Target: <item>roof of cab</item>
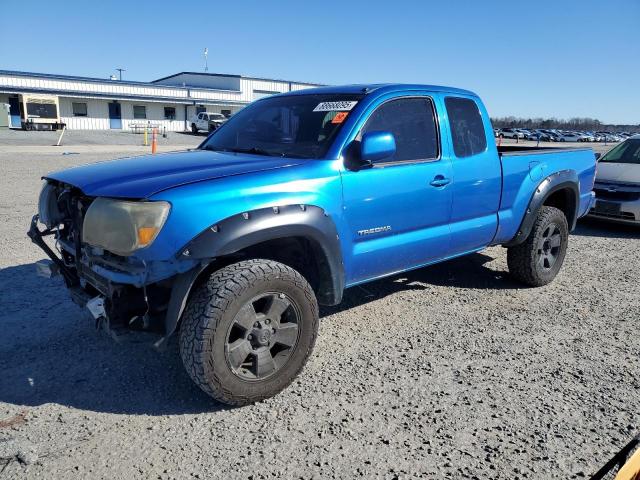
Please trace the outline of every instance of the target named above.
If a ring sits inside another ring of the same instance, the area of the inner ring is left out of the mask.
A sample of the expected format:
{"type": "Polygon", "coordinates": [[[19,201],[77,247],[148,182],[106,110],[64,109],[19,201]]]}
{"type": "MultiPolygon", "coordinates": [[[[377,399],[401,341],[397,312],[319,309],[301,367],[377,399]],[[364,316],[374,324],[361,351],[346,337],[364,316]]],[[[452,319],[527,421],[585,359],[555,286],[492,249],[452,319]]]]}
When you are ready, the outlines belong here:
{"type": "Polygon", "coordinates": [[[292,92],[288,92],[280,95],[301,95],[324,94],[367,94],[374,93],[381,94],[400,91],[408,91],[419,90],[437,92],[451,93],[463,95],[478,96],[470,91],[451,87],[430,85],[414,84],[352,84],[354,85],[332,86],[305,89],[292,92]]]}

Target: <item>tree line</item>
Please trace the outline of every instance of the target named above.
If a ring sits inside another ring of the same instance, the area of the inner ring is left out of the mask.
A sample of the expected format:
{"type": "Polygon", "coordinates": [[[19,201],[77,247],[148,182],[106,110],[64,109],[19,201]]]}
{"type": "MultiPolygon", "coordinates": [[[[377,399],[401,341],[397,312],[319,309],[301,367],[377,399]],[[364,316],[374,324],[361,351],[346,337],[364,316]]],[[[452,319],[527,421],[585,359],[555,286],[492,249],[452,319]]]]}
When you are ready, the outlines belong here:
{"type": "Polygon", "coordinates": [[[591,131],[630,132],[640,132],[640,125],[621,125],[605,124],[594,118],[583,118],[577,117],[569,119],[565,119],[549,118],[545,119],[541,118],[522,118],[511,116],[505,117],[491,118],[494,128],[522,128],[529,129],[533,128],[554,129],[568,130],[591,131]]]}

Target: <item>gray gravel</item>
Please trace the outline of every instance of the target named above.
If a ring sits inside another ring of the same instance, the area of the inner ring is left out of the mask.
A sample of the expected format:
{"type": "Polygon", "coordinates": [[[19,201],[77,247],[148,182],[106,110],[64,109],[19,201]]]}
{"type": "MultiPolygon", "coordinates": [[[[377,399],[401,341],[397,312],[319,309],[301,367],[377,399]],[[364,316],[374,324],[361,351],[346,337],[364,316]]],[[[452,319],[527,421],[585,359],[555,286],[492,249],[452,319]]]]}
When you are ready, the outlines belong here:
{"type": "MultiPolygon", "coordinates": [[[[143,134],[117,130],[96,131],[76,130],[68,130],[63,134],[61,144],[65,145],[143,145],[143,134]]],[[[51,146],[56,144],[61,135],[61,131],[26,131],[0,128],[0,146],[51,146]]],[[[207,136],[203,131],[196,136],[191,133],[177,132],[168,132],[164,138],[160,132],[157,136],[158,145],[178,145],[197,146],[207,136]]],[[[150,134],[147,141],[151,142],[150,134]]]]}
{"type": "Polygon", "coordinates": [[[96,331],[69,299],[61,281],[37,278],[33,263],[44,255],[25,238],[40,186],[39,176],[51,170],[121,155],[115,146],[112,154],[96,153],[62,156],[58,151],[20,156],[0,149],[1,181],[0,210],[0,439],[13,453],[4,468],[0,459],[0,478],[416,478],[582,478],[591,474],[640,430],[637,337],[640,307],[640,229],[582,221],[572,238],[564,269],[552,285],[537,289],[523,288],[508,277],[504,249],[498,248],[349,290],[342,306],[324,310],[317,349],[300,378],[281,395],[254,406],[230,409],[213,402],[190,382],[179,361],[175,341],[166,353],[157,353],[145,345],[119,345],[96,331]],[[31,453],[32,464],[18,460],[19,451],[31,453]]]}

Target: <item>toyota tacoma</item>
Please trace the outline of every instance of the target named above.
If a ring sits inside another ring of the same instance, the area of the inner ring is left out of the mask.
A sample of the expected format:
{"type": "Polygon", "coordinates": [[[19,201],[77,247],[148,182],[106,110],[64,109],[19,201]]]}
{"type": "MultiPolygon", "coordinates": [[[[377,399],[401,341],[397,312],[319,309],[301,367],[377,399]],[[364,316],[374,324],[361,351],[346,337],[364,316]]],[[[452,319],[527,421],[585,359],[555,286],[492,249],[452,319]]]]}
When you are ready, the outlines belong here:
{"type": "Polygon", "coordinates": [[[563,149],[495,145],[490,119],[480,98],[467,90],[423,85],[363,85],[318,88],[272,96],[253,102],[208,136],[196,150],[90,164],[46,175],[39,199],[39,211],[32,221],[28,236],[51,258],[38,264],[43,275],[61,274],[73,300],[91,313],[97,324],[118,338],[141,330],[158,334],[154,345],[161,349],[175,333],[187,373],[200,388],[220,402],[242,406],[274,395],[287,387],[301,371],[315,344],[319,321],[318,305],[337,305],[349,287],[499,245],[505,246],[510,274],[525,285],[539,287],[553,281],[564,261],[571,229],[592,208],[596,161],[592,150],[585,148],[563,149]]]}

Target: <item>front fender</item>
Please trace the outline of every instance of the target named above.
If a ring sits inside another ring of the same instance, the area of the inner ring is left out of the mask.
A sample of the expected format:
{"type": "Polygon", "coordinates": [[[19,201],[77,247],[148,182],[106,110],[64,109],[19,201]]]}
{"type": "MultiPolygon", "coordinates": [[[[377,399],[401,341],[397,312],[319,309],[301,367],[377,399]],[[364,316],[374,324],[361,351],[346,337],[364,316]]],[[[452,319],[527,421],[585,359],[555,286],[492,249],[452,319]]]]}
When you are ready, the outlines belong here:
{"type": "Polygon", "coordinates": [[[231,216],[210,226],[198,235],[179,251],[178,257],[198,261],[198,266],[178,276],[174,283],[165,322],[165,336],[156,346],[160,346],[175,330],[186,305],[191,289],[198,277],[214,259],[235,253],[251,246],[275,239],[291,237],[302,237],[310,241],[322,251],[319,267],[324,273],[318,295],[318,299],[321,304],[335,305],[341,301],[345,283],[345,278],[340,241],[335,224],[322,208],[311,205],[285,205],[254,210],[231,216]]]}

